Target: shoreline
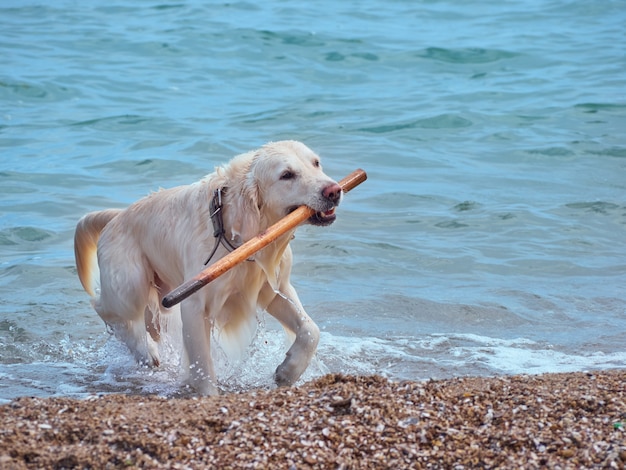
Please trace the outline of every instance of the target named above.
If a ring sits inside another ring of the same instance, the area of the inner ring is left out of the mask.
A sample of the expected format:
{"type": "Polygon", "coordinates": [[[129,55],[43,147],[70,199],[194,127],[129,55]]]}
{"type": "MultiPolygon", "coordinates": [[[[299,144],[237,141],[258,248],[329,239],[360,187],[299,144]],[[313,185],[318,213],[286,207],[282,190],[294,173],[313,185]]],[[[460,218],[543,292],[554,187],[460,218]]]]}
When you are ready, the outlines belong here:
{"type": "Polygon", "coordinates": [[[7,469],[38,468],[342,468],[494,468],[498,467],[535,468],[570,468],[593,467],[626,468],[626,368],[604,371],[448,379],[417,382],[393,382],[377,376],[349,376],[330,374],[297,387],[259,390],[203,398],[166,398],[148,395],[99,395],[84,399],[66,398],[20,398],[0,407],[0,467],[7,469]]]}

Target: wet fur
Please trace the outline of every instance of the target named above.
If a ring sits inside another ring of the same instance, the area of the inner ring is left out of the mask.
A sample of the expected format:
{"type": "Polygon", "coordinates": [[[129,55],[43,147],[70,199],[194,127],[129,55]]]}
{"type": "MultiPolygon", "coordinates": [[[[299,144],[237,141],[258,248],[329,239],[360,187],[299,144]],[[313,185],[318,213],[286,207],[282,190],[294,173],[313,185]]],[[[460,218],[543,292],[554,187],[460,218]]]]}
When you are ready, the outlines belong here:
{"type": "MultiPolygon", "coordinates": [[[[123,209],[111,209],[87,214],[78,223],[75,234],[75,252],[78,275],[98,314],[126,344],[140,362],[159,366],[159,347],[162,314],[180,314],[189,383],[201,394],[217,394],[210,344],[213,328],[221,335],[245,343],[256,323],[257,308],[264,309],[277,318],[295,340],[274,375],[278,385],[293,384],[306,369],[317,347],[320,331],[304,310],[290,281],[292,255],[289,243],[294,231],[287,233],[254,255],[254,260],[241,263],[172,309],[165,309],[160,302],[163,296],[205,268],[203,264],[215,243],[209,205],[215,189],[225,187],[223,216],[226,235],[233,244],[238,245],[252,238],[287,214],[293,207],[304,204],[320,212],[332,211],[340,200],[342,194],[332,194],[338,185],[323,173],[318,156],[303,144],[295,141],[284,141],[269,144],[255,151],[238,156],[197,183],[156,192],[123,209]]],[[[228,253],[221,245],[211,263],[228,253]]],[[[333,222],[334,214],[325,224],[333,222]]]]}

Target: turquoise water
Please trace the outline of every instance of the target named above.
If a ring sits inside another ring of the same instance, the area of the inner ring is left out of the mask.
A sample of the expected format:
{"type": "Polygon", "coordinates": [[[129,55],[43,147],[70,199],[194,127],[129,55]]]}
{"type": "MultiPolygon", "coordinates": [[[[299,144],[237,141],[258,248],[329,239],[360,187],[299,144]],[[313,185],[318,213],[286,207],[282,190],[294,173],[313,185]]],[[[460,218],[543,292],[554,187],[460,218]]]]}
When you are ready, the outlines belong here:
{"type": "MultiPolygon", "coordinates": [[[[301,227],[294,242],[296,261],[293,279],[307,310],[323,330],[318,356],[304,380],[329,371],[382,374],[397,379],[546,372],[626,365],[626,56],[624,50],[626,10],[622,1],[453,1],[285,2],[209,4],[197,1],[166,3],[121,0],[113,2],[3,2],[0,6],[0,352],[0,400],[23,395],[80,395],[103,391],[179,393],[176,351],[160,370],[141,370],[117,341],[109,337],[78,282],[73,263],[72,237],[75,223],[85,211],[124,206],[158,188],[191,183],[231,157],[272,140],[297,138],[321,154],[326,172],[338,179],[360,166],[368,172],[369,180],[347,195],[332,228],[301,227]]],[[[258,339],[242,363],[220,365],[225,390],[267,385],[285,347],[270,319],[261,316],[258,339]]]]}

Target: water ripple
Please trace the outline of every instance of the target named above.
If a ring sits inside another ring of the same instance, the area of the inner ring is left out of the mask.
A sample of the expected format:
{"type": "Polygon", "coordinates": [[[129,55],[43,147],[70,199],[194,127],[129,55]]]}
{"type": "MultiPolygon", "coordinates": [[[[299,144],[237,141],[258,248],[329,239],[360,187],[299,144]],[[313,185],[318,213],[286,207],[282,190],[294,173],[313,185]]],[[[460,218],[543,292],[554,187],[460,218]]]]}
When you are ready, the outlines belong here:
{"type": "Polygon", "coordinates": [[[494,62],[506,59],[510,59],[518,56],[519,54],[512,52],[480,48],[451,49],[447,48],[430,47],[415,55],[422,58],[438,61],[461,64],[478,64],[494,62]]]}

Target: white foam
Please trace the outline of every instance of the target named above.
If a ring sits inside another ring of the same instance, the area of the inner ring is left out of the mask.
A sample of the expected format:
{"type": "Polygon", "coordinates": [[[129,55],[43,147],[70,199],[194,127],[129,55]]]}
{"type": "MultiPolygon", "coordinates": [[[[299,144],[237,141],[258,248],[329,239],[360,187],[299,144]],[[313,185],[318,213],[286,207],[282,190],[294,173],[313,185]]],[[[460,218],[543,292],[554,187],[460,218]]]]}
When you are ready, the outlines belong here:
{"type": "Polygon", "coordinates": [[[520,338],[509,340],[498,339],[474,335],[457,335],[456,338],[464,338],[474,343],[473,345],[452,348],[453,353],[468,361],[475,361],[485,364],[495,371],[507,374],[529,373],[534,374],[556,372],[570,372],[601,368],[606,369],[622,367],[626,364],[626,352],[622,351],[609,353],[599,351],[575,354],[557,350],[552,345],[545,343],[538,343],[528,339],[520,338]]]}
{"type": "Polygon", "coordinates": [[[470,334],[434,334],[421,337],[397,336],[386,338],[367,337],[363,338],[336,336],[327,333],[322,335],[318,356],[335,372],[366,374],[372,373],[418,379],[428,378],[429,374],[439,375],[448,368],[454,376],[460,371],[465,374],[515,374],[528,373],[532,374],[581,371],[589,369],[606,369],[623,367],[626,363],[626,351],[606,353],[599,351],[573,353],[556,349],[552,344],[536,342],[526,338],[502,339],[470,334]],[[421,376],[411,376],[411,372],[419,372],[421,376]]]}
{"type": "MultiPolygon", "coordinates": [[[[384,337],[337,335],[322,331],[317,354],[309,367],[298,382],[300,384],[330,372],[362,375],[377,374],[396,379],[418,380],[463,375],[489,375],[526,373],[567,372],[624,367],[626,363],[626,352],[579,351],[570,352],[545,342],[538,342],[525,338],[502,339],[472,334],[432,334],[420,336],[394,335],[384,337]]],[[[138,365],[126,347],[112,335],[100,346],[65,341],[60,342],[65,356],[72,361],[72,367],[79,376],[76,383],[65,379],[52,394],[79,394],[87,391],[147,393],[170,395],[191,392],[184,383],[181,338],[177,329],[170,325],[165,330],[159,348],[162,360],[159,368],[151,368],[138,365]]],[[[240,359],[233,359],[214,343],[213,350],[219,386],[225,391],[274,388],[273,373],[284,357],[290,343],[280,326],[261,318],[254,340],[240,359]]],[[[0,374],[11,383],[12,368],[4,366],[0,374]]],[[[42,372],[39,367],[34,375],[41,378],[42,372]]],[[[30,383],[30,389],[40,385],[30,383]]]]}

